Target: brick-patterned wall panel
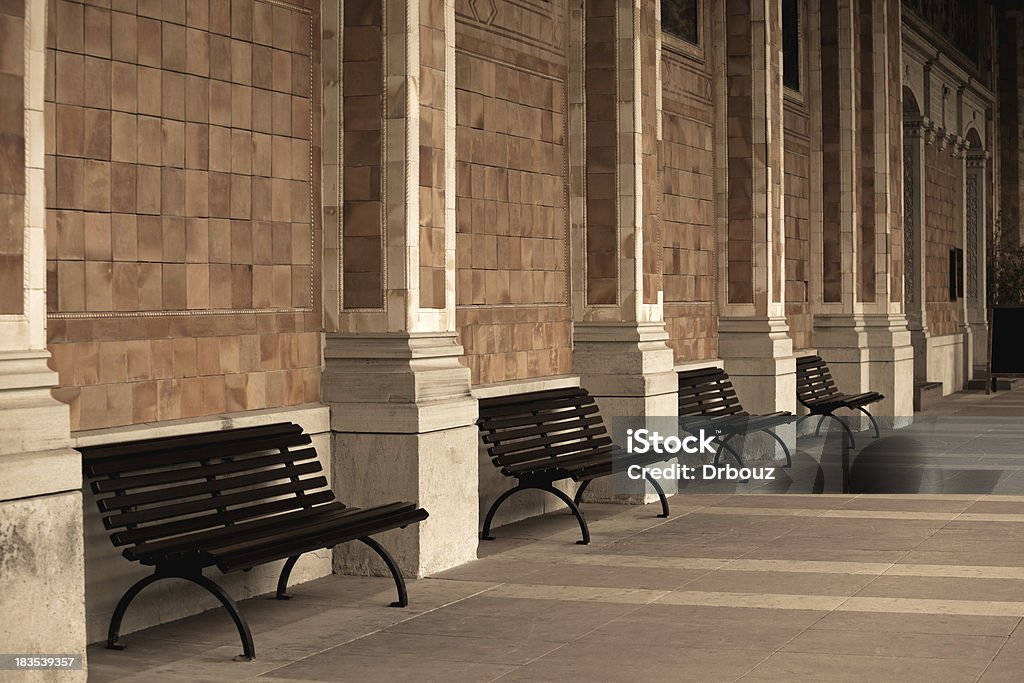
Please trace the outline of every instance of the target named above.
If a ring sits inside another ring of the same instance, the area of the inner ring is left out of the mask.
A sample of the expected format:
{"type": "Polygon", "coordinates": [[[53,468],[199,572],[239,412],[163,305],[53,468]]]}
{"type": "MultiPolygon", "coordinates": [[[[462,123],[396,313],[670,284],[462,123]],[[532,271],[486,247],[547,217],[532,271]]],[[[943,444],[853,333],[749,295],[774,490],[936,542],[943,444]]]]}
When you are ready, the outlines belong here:
{"type": "Polygon", "coordinates": [[[785,288],[787,321],[795,349],[811,348],[812,322],[808,292],[810,276],[809,258],[810,190],[810,144],[808,114],[806,104],[786,101],[784,115],[785,225],[786,245],[786,284],[785,288]]]}
{"type": "Polygon", "coordinates": [[[318,202],[318,99],[312,79],[317,70],[317,9],[265,0],[112,0],[108,7],[53,0],[50,10],[47,63],[47,227],[49,342],[62,387],[55,394],[72,405],[72,429],[86,429],[315,401],[319,396],[318,276],[313,267],[318,228],[312,207],[318,202]]]}
{"type": "Polygon", "coordinates": [[[421,21],[420,35],[421,51],[420,80],[420,193],[419,200],[420,218],[420,264],[419,295],[421,308],[444,308],[446,303],[445,260],[446,253],[445,236],[445,157],[444,153],[445,131],[445,71],[444,0],[422,0],[420,5],[421,21]]]}
{"type": "Polygon", "coordinates": [[[24,2],[18,1],[0,3],[0,314],[22,314],[24,309],[23,292],[24,271],[25,199],[24,78],[25,70],[24,57],[25,33],[24,2]]]}
{"type": "Polygon", "coordinates": [[[564,1],[498,0],[493,4],[456,1],[456,84],[457,156],[456,179],[457,324],[474,385],[566,373],[571,369],[571,322],[567,286],[566,30],[564,1]]]}
{"type": "Polygon", "coordinates": [[[343,187],[342,236],[344,305],[346,309],[381,309],[384,303],[383,287],[384,241],[382,202],[383,90],[383,46],[382,23],[383,3],[379,0],[344,0],[342,91],[342,117],[345,129],[342,137],[343,187]]]}
{"type": "Polygon", "coordinates": [[[704,360],[717,356],[717,336],[716,245],[713,176],[714,169],[712,81],[708,65],[665,49],[662,62],[663,98],[663,136],[660,152],[662,195],[660,205],[663,246],[665,319],[676,361],[704,360]]]}
{"type": "Polygon", "coordinates": [[[948,150],[940,150],[937,143],[925,146],[925,172],[926,290],[927,322],[930,333],[934,336],[954,334],[960,332],[961,322],[960,302],[950,301],[949,286],[949,253],[951,248],[962,246],[962,160],[950,156],[948,150]]]}

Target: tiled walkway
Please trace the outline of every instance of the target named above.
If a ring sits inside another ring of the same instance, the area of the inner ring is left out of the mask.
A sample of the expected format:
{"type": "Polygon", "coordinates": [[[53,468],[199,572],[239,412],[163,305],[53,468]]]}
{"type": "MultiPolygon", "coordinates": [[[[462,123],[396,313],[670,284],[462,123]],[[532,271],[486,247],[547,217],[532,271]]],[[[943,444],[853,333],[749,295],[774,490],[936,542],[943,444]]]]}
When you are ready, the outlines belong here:
{"type": "Polygon", "coordinates": [[[89,650],[90,680],[207,681],[652,681],[1022,681],[1024,670],[1024,498],[1005,496],[682,495],[674,497],[672,519],[656,519],[654,506],[586,505],[593,533],[591,546],[575,546],[578,530],[569,514],[557,514],[498,529],[499,540],[481,545],[482,560],[410,585],[411,608],[389,609],[393,586],[388,579],[334,576],[295,587],[290,603],[258,598],[241,603],[255,634],[258,658],[249,664],[230,661],[240,649],[228,617],[219,610],[124,637],[130,649],[118,653],[95,647],[89,650]]]}

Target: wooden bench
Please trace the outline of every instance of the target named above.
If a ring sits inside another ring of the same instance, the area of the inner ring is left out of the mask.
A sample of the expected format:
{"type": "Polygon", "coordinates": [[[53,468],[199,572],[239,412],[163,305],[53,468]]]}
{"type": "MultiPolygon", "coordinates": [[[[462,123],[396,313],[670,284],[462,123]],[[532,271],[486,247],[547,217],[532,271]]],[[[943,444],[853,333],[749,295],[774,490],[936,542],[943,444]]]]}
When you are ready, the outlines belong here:
{"type": "Polygon", "coordinates": [[[752,415],[743,409],[730,379],[725,370],[717,367],[710,367],[678,373],[678,412],[681,428],[685,429],[688,421],[706,430],[719,432],[719,449],[716,453],[714,463],[718,464],[722,450],[727,450],[737,461],[740,466],[744,467],[744,462],[739,453],[727,443],[735,437],[762,431],[780,444],[785,454],[787,466],[792,464],[791,452],[786,443],[771,430],[779,426],[793,421],[796,417],[786,410],[763,415],[752,415]],[[686,418],[702,418],[698,420],[686,420],[686,418]]]}
{"type": "Polygon", "coordinates": [[[123,547],[124,558],[154,568],[154,573],[132,585],[118,603],[109,623],[107,647],[124,649],[119,640],[120,624],[131,601],[148,585],[164,578],[180,578],[198,585],[213,594],[234,619],[245,652],[237,659],[253,660],[256,651],[248,624],[229,595],[215,582],[202,574],[205,568],[216,566],[221,572],[245,571],[259,565],[286,558],[278,583],[276,597],[284,600],[290,573],[301,554],[358,539],[381,556],[394,578],[399,598],[392,606],[405,607],[408,601],[404,580],[394,560],[370,535],[427,519],[427,512],[412,503],[401,502],[361,509],[343,506],[329,489],[310,436],[292,422],[81,448],[85,475],[89,480],[114,547],[123,547]]]}
{"type": "MultiPolygon", "coordinates": [[[[582,534],[581,544],[589,544],[589,529],[579,506],[584,491],[592,480],[624,471],[631,465],[646,466],[672,457],[656,453],[630,454],[613,443],[605,428],[594,398],[583,388],[574,387],[539,391],[480,400],[478,425],[493,463],[504,475],[518,479],[517,485],[505,492],[493,503],[486,516],[481,536],[482,540],[493,540],[490,529],[494,514],[503,502],[519,491],[536,489],[548,492],[564,501],[578,521],[582,534]],[[553,486],[554,482],[568,479],[581,483],[574,498],[553,486]]],[[[668,517],[669,506],[660,483],[645,471],[643,477],[652,484],[660,499],[662,510],[660,517],[668,517]]]]}
{"type": "Polygon", "coordinates": [[[814,416],[821,416],[815,431],[816,436],[820,434],[821,425],[827,417],[831,417],[839,422],[849,438],[851,447],[855,444],[852,432],[844,420],[833,414],[836,409],[845,408],[857,410],[867,415],[874,428],[876,439],[880,436],[879,427],[875,419],[864,406],[883,400],[884,396],[877,392],[867,392],[853,395],[841,393],[833,381],[827,365],[821,357],[815,355],[797,358],[797,397],[799,402],[809,410],[809,414],[801,417],[801,420],[814,416]]]}

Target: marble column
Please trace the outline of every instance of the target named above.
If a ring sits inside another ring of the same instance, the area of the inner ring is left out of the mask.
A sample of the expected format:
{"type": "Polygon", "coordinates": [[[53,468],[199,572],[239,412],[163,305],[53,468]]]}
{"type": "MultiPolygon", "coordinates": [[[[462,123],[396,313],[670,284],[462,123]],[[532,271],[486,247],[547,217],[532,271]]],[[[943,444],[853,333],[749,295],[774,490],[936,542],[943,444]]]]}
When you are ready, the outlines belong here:
{"type": "MultiPolygon", "coordinates": [[[[325,125],[333,127],[341,148],[325,148],[325,274],[326,341],[323,393],[330,407],[334,446],[333,486],[344,503],[362,506],[398,500],[416,501],[429,512],[430,519],[406,529],[389,532],[382,537],[407,576],[424,576],[476,558],[478,526],[477,402],[470,395],[470,372],[458,361],[463,352],[455,328],[455,131],[454,0],[351,0],[324,9],[324,24],[332,34],[325,42],[325,125]],[[375,71],[383,75],[379,82],[364,77],[375,71]]],[[[383,572],[383,566],[355,543],[336,549],[335,570],[352,573],[383,572]]]]}
{"type": "MultiPolygon", "coordinates": [[[[570,168],[573,313],[573,368],[600,405],[607,422],[620,417],[674,417],[677,412],[677,382],[664,321],[662,298],[661,238],[658,214],[658,148],[660,140],[660,8],[659,3],[621,0],[612,3],[584,0],[581,16],[573,16],[570,32],[570,158],[580,159],[570,168]]],[[[639,502],[655,499],[645,483],[617,477],[596,481],[587,491],[588,499],[639,502]]],[[[669,494],[675,492],[674,480],[662,483],[669,494]]]]}
{"type": "Polygon", "coordinates": [[[785,314],[785,246],[784,211],[783,91],[781,68],[781,20],[779,3],[768,0],[748,0],[715,7],[715,41],[722,46],[723,58],[716,60],[718,131],[719,166],[716,170],[719,271],[719,354],[746,408],[752,412],[795,411],[795,362],[785,314]]]}

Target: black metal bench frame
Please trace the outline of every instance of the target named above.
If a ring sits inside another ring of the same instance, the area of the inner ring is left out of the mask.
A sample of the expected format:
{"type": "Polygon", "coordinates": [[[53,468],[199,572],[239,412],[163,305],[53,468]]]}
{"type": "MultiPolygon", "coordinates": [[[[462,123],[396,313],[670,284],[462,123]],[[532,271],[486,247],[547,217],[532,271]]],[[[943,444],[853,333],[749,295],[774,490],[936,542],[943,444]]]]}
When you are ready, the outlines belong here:
{"type": "Polygon", "coordinates": [[[798,424],[805,419],[816,416],[820,416],[814,435],[819,437],[821,427],[827,417],[839,422],[852,447],[856,447],[852,430],[842,417],[835,415],[833,411],[843,408],[857,410],[867,416],[873,426],[876,438],[880,438],[880,429],[875,417],[864,407],[884,399],[884,395],[877,392],[867,392],[852,395],[843,393],[836,387],[826,362],[819,355],[797,357],[797,398],[800,404],[807,408],[809,413],[800,417],[798,424]]]}
{"type": "MultiPolygon", "coordinates": [[[[576,544],[587,545],[590,541],[590,532],[580,505],[584,491],[594,479],[611,475],[632,465],[650,465],[667,459],[664,454],[630,454],[613,443],[605,428],[595,401],[584,388],[572,387],[483,399],[479,403],[480,417],[477,423],[493,463],[504,475],[518,479],[516,486],[502,493],[494,502],[486,514],[481,535],[481,540],[494,540],[490,532],[494,516],[500,506],[516,492],[532,489],[548,492],[563,501],[578,521],[583,536],[576,544]],[[554,482],[572,480],[580,484],[573,497],[555,487],[554,482]]],[[[659,497],[662,510],[658,517],[669,517],[669,506],[664,490],[657,480],[644,470],[644,479],[650,483],[659,497]]]]}
{"type": "Polygon", "coordinates": [[[285,559],[277,584],[276,599],[291,599],[286,590],[291,571],[302,554],[358,539],[383,559],[396,585],[398,598],[393,607],[407,607],[408,595],[403,576],[392,556],[370,535],[427,519],[427,512],[410,503],[401,502],[361,509],[347,507],[334,499],[309,436],[293,423],[276,424],[81,448],[84,472],[98,498],[97,503],[114,547],[124,547],[124,558],[154,568],[154,572],[132,585],[119,600],[108,627],[107,648],[122,650],[119,627],[130,604],[144,588],[162,579],[176,578],[191,582],[211,593],[229,613],[238,631],[244,652],[234,659],[250,661],[256,657],[251,630],[231,596],[202,572],[213,565],[226,573],[285,559]]]}
{"type": "MultiPolygon", "coordinates": [[[[744,410],[728,375],[724,369],[717,367],[678,372],[678,417],[683,418],[702,418],[701,427],[720,433],[718,450],[715,455],[714,464],[718,464],[723,450],[728,451],[742,468],[746,464],[738,452],[729,445],[730,439],[753,433],[765,433],[781,446],[785,454],[787,467],[792,465],[792,457],[788,445],[772,429],[795,420],[796,416],[786,410],[763,415],[754,415],[744,410]]],[[[687,431],[681,418],[681,429],[687,431]]]]}

